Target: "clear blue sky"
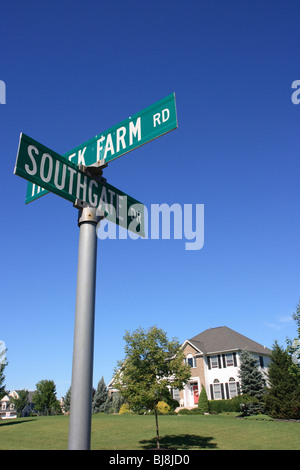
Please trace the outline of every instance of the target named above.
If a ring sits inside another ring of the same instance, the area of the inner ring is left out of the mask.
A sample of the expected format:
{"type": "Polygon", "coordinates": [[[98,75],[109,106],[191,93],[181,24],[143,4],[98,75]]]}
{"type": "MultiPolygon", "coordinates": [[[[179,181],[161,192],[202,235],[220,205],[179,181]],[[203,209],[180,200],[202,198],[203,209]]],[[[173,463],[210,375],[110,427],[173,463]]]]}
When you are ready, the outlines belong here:
{"type": "Polygon", "coordinates": [[[299,55],[300,41],[300,5],[298,0],[230,1],[180,1],[176,0],[82,1],[21,2],[12,0],[1,6],[0,55],[0,79],[6,83],[6,105],[0,105],[1,203],[1,318],[0,339],[6,343],[9,364],[6,369],[7,389],[34,389],[37,382],[43,379],[55,380],[58,398],[66,393],[71,381],[78,245],[77,211],[69,202],[51,193],[25,207],[26,181],[12,174],[21,131],[59,153],[64,153],[171,93],[176,92],[178,129],[110,163],[104,175],[110,183],[149,206],[154,203],[205,204],[205,243],[200,251],[185,251],[185,240],[99,240],[98,247],[94,374],[95,388],[102,375],[108,384],[118,360],[123,359],[125,330],[156,325],[183,342],[210,327],[225,325],[270,348],[276,338],[284,346],[285,338],[296,336],[296,324],[290,319],[300,299],[300,216],[300,106],[292,103],[292,81],[300,79],[299,55]]]}

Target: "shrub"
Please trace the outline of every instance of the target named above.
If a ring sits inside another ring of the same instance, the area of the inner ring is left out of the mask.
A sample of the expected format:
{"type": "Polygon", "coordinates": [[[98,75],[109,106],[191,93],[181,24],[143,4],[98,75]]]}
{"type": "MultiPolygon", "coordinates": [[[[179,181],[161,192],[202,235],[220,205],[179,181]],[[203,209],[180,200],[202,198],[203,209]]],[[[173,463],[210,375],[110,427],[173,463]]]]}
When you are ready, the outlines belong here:
{"type": "Polygon", "coordinates": [[[182,408],[178,411],[179,416],[180,415],[192,415],[203,414],[203,412],[197,408],[190,409],[182,408]]]}
{"type": "Polygon", "coordinates": [[[246,394],[242,395],[239,395],[231,399],[213,400],[209,401],[210,412],[214,413],[231,412],[242,412],[243,408],[247,410],[251,408],[251,404],[258,403],[258,399],[257,399],[246,394]],[[246,404],[246,407],[242,406],[246,404]]]}
{"type": "Polygon", "coordinates": [[[198,410],[202,412],[203,413],[208,413],[210,410],[209,403],[206,392],[206,391],[203,385],[202,388],[199,398],[198,403],[198,410]]]}
{"type": "Polygon", "coordinates": [[[243,418],[249,420],[266,421],[273,421],[273,418],[264,414],[260,414],[256,415],[246,416],[243,418]]]}
{"type": "Polygon", "coordinates": [[[130,413],[130,409],[128,404],[124,403],[121,407],[119,411],[119,415],[120,414],[130,413]]]}
{"type": "Polygon", "coordinates": [[[158,413],[164,414],[168,414],[168,413],[170,410],[170,406],[166,403],[164,401],[160,401],[159,403],[158,401],[157,407],[156,405],[158,413]]]}

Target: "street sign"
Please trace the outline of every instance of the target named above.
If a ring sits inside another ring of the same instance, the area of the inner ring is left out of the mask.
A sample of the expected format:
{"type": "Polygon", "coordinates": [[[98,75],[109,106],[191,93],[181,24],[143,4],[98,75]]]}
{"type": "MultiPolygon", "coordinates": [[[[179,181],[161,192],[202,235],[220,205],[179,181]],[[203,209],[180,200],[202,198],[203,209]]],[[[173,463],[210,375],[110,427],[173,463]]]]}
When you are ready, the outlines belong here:
{"type": "Polygon", "coordinates": [[[14,173],[22,177],[36,185],[52,192],[74,203],[80,201],[84,202],[104,212],[106,218],[119,225],[143,237],[145,236],[144,231],[144,206],[140,202],[105,182],[95,179],[79,168],[79,166],[22,133],[21,133],[17,159],[14,173]]]}
{"type": "MultiPolygon", "coordinates": [[[[63,157],[71,162],[88,166],[101,166],[177,128],[178,127],[175,96],[174,92],[163,99],[148,107],[142,111],[101,133],[63,155],[63,157]]],[[[26,203],[30,202],[46,193],[45,191],[33,186],[29,183],[27,188],[26,203]]]]}

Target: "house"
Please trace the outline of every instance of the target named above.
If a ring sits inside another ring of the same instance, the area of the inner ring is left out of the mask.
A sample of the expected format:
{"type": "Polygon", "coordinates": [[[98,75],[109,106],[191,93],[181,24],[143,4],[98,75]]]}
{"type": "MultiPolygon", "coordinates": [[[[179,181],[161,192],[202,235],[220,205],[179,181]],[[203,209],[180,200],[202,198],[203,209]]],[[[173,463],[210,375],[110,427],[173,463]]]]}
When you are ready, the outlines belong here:
{"type": "Polygon", "coordinates": [[[174,390],[172,392],[173,398],[177,399],[182,407],[186,407],[191,408],[197,406],[200,393],[203,385],[206,391],[208,399],[228,399],[232,398],[240,393],[239,373],[240,361],[240,354],[241,350],[248,350],[257,360],[261,371],[265,376],[268,366],[271,350],[231,329],[225,326],[222,327],[210,328],[197,335],[192,338],[185,341],[182,346],[187,364],[191,365],[191,376],[188,382],[182,391],[174,390]]]}
{"type": "Polygon", "coordinates": [[[16,418],[17,416],[17,412],[15,409],[14,403],[12,402],[11,398],[18,398],[17,391],[13,391],[6,395],[0,400],[0,418],[3,419],[7,419],[16,418]]]}
{"type": "MultiPolygon", "coordinates": [[[[19,399],[18,391],[13,390],[2,398],[0,401],[0,419],[11,419],[17,417],[17,411],[14,404],[12,399],[19,399]]],[[[22,417],[29,416],[32,411],[34,407],[33,400],[33,396],[34,392],[30,391],[28,394],[28,403],[22,411],[22,417]]]]}

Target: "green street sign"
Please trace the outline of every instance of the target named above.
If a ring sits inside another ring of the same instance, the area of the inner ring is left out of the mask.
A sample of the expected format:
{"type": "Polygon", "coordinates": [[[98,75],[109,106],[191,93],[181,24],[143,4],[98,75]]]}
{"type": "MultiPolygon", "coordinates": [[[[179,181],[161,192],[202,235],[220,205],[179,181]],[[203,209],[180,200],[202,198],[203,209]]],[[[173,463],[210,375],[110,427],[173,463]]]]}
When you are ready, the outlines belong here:
{"type": "Polygon", "coordinates": [[[22,133],[21,133],[16,163],[14,173],[24,178],[34,184],[58,195],[74,203],[79,201],[84,202],[103,211],[107,219],[143,237],[145,236],[144,231],[144,206],[140,202],[107,183],[101,182],[95,179],[79,169],[78,165],[60,155],[22,133]]]}
{"type": "MultiPolygon", "coordinates": [[[[177,128],[178,127],[175,96],[175,92],[168,96],[118,124],[99,134],[68,152],[62,156],[72,162],[86,166],[101,166],[177,128]]],[[[30,202],[46,193],[46,191],[42,191],[36,186],[29,183],[27,188],[26,203],[30,202]]]]}

